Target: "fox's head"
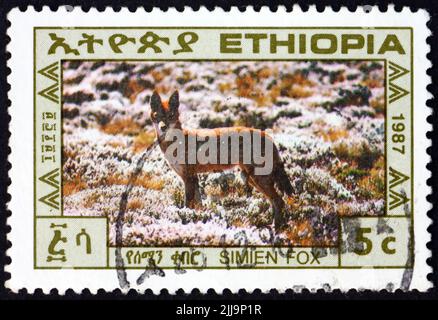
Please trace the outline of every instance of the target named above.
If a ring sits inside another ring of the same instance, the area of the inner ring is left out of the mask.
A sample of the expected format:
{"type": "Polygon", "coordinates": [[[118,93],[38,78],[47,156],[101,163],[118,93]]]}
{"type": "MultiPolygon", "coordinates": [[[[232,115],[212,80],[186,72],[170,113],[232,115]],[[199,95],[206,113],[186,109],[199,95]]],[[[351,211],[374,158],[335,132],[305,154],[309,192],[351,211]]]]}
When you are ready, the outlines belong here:
{"type": "Polygon", "coordinates": [[[159,134],[165,133],[169,129],[178,128],[182,127],[179,121],[179,94],[176,90],[171,96],[168,101],[162,102],[161,98],[158,93],[154,91],[150,101],[151,107],[151,119],[153,122],[155,127],[159,134]]]}

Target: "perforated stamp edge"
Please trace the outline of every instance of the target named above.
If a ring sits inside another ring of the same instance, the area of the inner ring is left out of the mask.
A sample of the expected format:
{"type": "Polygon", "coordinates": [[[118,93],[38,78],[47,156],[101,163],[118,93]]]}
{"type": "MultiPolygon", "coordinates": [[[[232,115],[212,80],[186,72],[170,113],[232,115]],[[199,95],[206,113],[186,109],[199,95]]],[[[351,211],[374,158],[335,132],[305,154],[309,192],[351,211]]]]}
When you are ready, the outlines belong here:
{"type": "MultiPolygon", "coordinates": [[[[78,8],[70,12],[63,8],[54,13],[45,7],[40,13],[29,8],[24,12],[15,9],[7,15],[12,24],[7,33],[12,40],[6,49],[12,54],[7,66],[12,70],[7,82],[12,86],[8,96],[11,101],[10,146],[12,151],[8,160],[13,165],[9,173],[12,182],[8,190],[12,197],[8,207],[12,214],[7,223],[12,229],[8,236],[12,246],[6,253],[13,261],[4,269],[12,275],[6,286],[15,292],[25,287],[29,293],[40,287],[46,294],[54,287],[62,294],[67,288],[79,292],[86,288],[95,294],[99,288],[110,291],[119,287],[115,270],[34,270],[28,252],[32,252],[32,220],[26,216],[31,213],[33,189],[23,181],[32,171],[31,157],[26,156],[32,148],[32,113],[25,115],[21,109],[23,105],[32,105],[31,76],[32,51],[26,49],[32,41],[30,30],[35,26],[105,26],[121,25],[130,26],[165,26],[192,25],[194,20],[198,26],[317,26],[337,26],[341,14],[343,26],[411,26],[414,31],[414,85],[416,113],[414,119],[415,153],[414,162],[415,210],[416,214],[415,233],[415,264],[409,288],[424,291],[432,285],[425,277],[431,270],[425,260],[430,257],[430,251],[425,247],[431,236],[427,231],[430,221],[426,214],[432,208],[425,198],[431,191],[426,181],[430,174],[425,165],[431,160],[425,150],[431,145],[425,134],[432,129],[426,118],[432,113],[425,103],[431,97],[425,88],[431,81],[425,72],[431,66],[425,55],[430,51],[426,39],[430,33],[426,26],[428,15],[426,11],[420,10],[414,13],[407,8],[397,13],[391,6],[387,12],[381,12],[375,7],[368,14],[359,7],[354,13],[345,9],[335,12],[328,8],[320,14],[314,7],[303,13],[299,7],[294,7],[293,13],[287,13],[283,7],[272,13],[267,7],[256,13],[251,7],[243,13],[234,8],[228,13],[219,8],[211,12],[202,8],[196,12],[186,8],[183,13],[170,8],[166,13],[156,9],[149,13],[139,10],[133,13],[125,9],[115,13],[110,7],[103,12],[93,9],[86,13],[78,8]]],[[[152,289],[155,294],[166,288],[170,294],[181,288],[187,292],[197,287],[202,293],[211,288],[218,292],[226,288],[234,292],[244,289],[250,292],[257,289],[267,292],[272,288],[282,292],[288,289],[306,289],[313,290],[324,288],[338,289],[345,291],[352,289],[368,289],[377,290],[386,288],[388,283],[403,282],[404,270],[368,270],[320,270],[310,272],[306,270],[265,270],[262,277],[259,270],[219,270],[190,271],[184,274],[166,273],[166,277],[152,277],[136,290],[152,289]]]]}

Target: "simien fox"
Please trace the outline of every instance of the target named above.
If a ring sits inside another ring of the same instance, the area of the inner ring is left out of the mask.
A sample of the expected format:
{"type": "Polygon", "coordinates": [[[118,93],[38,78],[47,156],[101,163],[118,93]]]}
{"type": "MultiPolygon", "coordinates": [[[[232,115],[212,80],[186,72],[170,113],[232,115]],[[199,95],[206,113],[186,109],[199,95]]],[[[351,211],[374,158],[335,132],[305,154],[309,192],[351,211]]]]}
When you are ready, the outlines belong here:
{"type": "Polygon", "coordinates": [[[255,163],[254,159],[246,161],[242,150],[246,147],[243,140],[239,139],[238,156],[232,154],[231,146],[227,146],[227,154],[224,158],[228,161],[223,162],[223,151],[218,145],[216,157],[218,161],[211,163],[202,162],[197,159],[188,162],[188,155],[190,151],[190,144],[184,143],[184,161],[176,161],[168,155],[172,142],[167,139],[159,139],[159,146],[170,166],[181,177],[185,187],[185,207],[194,208],[201,203],[197,173],[219,172],[236,167],[240,167],[241,175],[246,184],[249,192],[253,186],[267,197],[272,207],[274,216],[273,222],[276,230],[284,225],[284,219],[283,212],[285,204],[282,198],[282,193],[291,196],[293,190],[277,148],[273,142],[271,137],[261,130],[247,127],[224,127],[212,129],[184,129],[179,119],[179,94],[176,90],[167,101],[162,101],[158,93],[154,91],[150,101],[151,109],[151,118],[156,131],[157,137],[181,135],[186,142],[191,138],[195,143],[195,149],[200,150],[203,141],[214,138],[219,143],[228,140],[220,138],[227,138],[233,135],[241,136],[247,134],[253,137],[253,141],[258,140],[265,147],[269,142],[272,146],[272,170],[263,174],[257,174],[257,169],[260,168],[260,163],[255,163]]]}

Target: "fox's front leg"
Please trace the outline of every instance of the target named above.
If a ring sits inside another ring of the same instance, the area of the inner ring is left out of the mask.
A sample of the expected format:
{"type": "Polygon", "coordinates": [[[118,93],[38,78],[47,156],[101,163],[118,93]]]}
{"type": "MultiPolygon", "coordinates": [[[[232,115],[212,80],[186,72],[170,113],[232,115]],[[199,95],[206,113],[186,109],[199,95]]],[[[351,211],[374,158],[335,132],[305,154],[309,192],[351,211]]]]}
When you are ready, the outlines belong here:
{"type": "Polygon", "coordinates": [[[184,179],[185,189],[185,206],[192,209],[195,209],[197,203],[200,202],[200,195],[198,187],[198,180],[197,176],[189,176],[191,177],[187,177],[184,179]]]}

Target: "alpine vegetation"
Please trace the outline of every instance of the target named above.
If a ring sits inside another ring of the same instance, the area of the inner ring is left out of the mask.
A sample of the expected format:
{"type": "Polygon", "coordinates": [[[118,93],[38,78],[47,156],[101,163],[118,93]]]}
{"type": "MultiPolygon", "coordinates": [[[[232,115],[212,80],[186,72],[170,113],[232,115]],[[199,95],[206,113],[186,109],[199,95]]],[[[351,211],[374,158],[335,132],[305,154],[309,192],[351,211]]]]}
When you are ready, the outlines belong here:
{"type": "MultiPolygon", "coordinates": [[[[115,222],[121,196],[137,161],[156,138],[157,128],[163,131],[169,124],[154,113],[158,95],[163,105],[178,90],[178,118],[183,131],[198,132],[217,131],[219,139],[190,141],[183,139],[184,143],[209,144],[190,156],[194,166],[212,166],[214,161],[220,164],[221,137],[231,128],[248,128],[251,138],[244,143],[245,135],[238,136],[238,152],[228,152],[227,159],[247,148],[250,156],[247,162],[256,162],[265,175],[278,170],[280,161],[291,192],[281,192],[281,182],[278,178],[273,185],[284,206],[281,210],[282,226],[277,232],[273,232],[272,224],[274,217],[272,202],[260,188],[253,188],[241,166],[231,166],[225,170],[197,170],[196,175],[198,189],[188,204],[184,181],[159,147],[154,149],[137,178],[129,196],[123,229],[124,246],[242,245],[242,236],[247,245],[271,245],[274,237],[279,244],[300,246],[335,245],[338,238],[338,216],[383,215],[385,208],[385,96],[383,63],[366,61],[344,61],[310,62],[306,61],[238,62],[140,62],[64,61],[63,66],[63,171],[62,184],[64,214],[68,216],[108,216],[110,245],[115,245],[115,222]],[[259,148],[253,148],[254,134],[267,142],[259,148]]],[[[183,163],[188,162],[188,154],[182,151],[183,163]]]]}

